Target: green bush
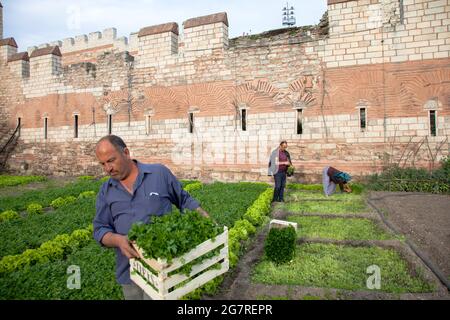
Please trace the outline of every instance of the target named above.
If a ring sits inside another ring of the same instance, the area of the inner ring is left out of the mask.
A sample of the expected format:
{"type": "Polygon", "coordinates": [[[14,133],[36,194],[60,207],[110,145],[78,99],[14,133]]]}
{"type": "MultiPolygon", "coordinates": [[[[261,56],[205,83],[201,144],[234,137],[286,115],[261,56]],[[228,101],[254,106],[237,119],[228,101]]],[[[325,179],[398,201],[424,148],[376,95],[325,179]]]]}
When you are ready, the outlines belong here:
{"type": "Polygon", "coordinates": [[[236,222],[234,226],[231,230],[230,232],[236,232],[237,234],[237,238],[240,240],[247,240],[252,233],[253,235],[256,231],[256,229],[248,220],[242,219],[237,221],[236,222]]]}
{"type": "Polygon", "coordinates": [[[65,203],[65,202],[64,198],[60,197],[52,201],[50,205],[55,209],[59,209],[58,208],[63,206],[65,203]]]}
{"type": "Polygon", "coordinates": [[[296,245],[296,233],[294,227],[290,226],[283,228],[279,228],[275,227],[271,229],[265,242],[264,251],[268,259],[276,264],[281,264],[286,263],[290,261],[294,258],[296,245]]]}
{"type": "Polygon", "coordinates": [[[9,210],[2,212],[0,215],[0,223],[7,221],[19,219],[20,217],[20,216],[16,211],[10,210],[9,210]]]}
{"type": "Polygon", "coordinates": [[[203,186],[201,182],[194,182],[189,184],[184,187],[184,190],[190,193],[190,192],[201,189],[202,187],[203,186]]]}
{"type": "Polygon", "coordinates": [[[450,175],[450,156],[447,156],[447,157],[441,160],[441,164],[442,168],[441,169],[446,177],[448,178],[450,175]]]}
{"type": "Polygon", "coordinates": [[[364,187],[363,185],[356,183],[350,183],[349,186],[351,187],[352,191],[352,193],[358,195],[363,193],[365,188],[364,187]]]}
{"type": "Polygon", "coordinates": [[[248,220],[252,225],[257,226],[261,225],[264,221],[266,217],[270,210],[270,206],[271,200],[273,196],[273,189],[267,189],[254,203],[247,211],[244,215],[244,218],[248,220]]]}
{"type": "Polygon", "coordinates": [[[43,209],[42,205],[35,203],[31,203],[33,204],[29,204],[26,211],[27,211],[28,215],[32,216],[35,215],[43,214],[43,209]]]}
{"type": "Polygon", "coordinates": [[[55,210],[65,205],[67,205],[76,201],[78,199],[73,196],[69,196],[64,198],[60,197],[56,199],[51,202],[51,208],[52,206],[55,210]]]}
{"type": "Polygon", "coordinates": [[[416,192],[445,193],[450,193],[450,161],[448,157],[441,161],[441,167],[431,172],[421,168],[401,168],[397,166],[389,168],[378,174],[375,174],[368,177],[368,185],[370,189],[375,190],[397,191],[416,192]]]}
{"type": "Polygon", "coordinates": [[[88,191],[81,193],[78,197],[78,199],[83,199],[92,197],[96,197],[96,192],[92,191],[88,191]]]}

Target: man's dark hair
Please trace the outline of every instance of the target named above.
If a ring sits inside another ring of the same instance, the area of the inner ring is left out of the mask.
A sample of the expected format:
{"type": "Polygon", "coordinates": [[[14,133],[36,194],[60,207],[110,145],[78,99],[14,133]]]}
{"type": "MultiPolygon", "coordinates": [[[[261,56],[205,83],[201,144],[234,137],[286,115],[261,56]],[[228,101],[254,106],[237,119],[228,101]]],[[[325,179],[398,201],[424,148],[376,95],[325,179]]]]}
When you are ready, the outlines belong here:
{"type": "Polygon", "coordinates": [[[280,144],[281,147],[283,144],[287,144],[287,141],[285,140],[283,140],[280,144]]]}
{"type": "Polygon", "coordinates": [[[110,142],[116,149],[118,151],[121,153],[123,153],[125,148],[127,148],[127,146],[123,140],[123,139],[117,136],[113,135],[108,135],[99,140],[100,141],[96,144],[98,145],[101,142],[106,141],[110,142]]]}

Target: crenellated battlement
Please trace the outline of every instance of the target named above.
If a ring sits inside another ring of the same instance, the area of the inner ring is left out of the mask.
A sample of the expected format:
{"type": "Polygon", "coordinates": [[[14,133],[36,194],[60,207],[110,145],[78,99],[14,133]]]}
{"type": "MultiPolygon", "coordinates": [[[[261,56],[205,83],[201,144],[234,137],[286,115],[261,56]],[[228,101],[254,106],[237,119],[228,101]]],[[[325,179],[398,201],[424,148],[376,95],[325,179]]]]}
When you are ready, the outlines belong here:
{"type": "Polygon", "coordinates": [[[18,46],[14,38],[7,38],[5,39],[0,39],[0,62],[7,62],[8,58],[13,55],[17,53],[18,46]]]}
{"type": "Polygon", "coordinates": [[[140,59],[140,65],[150,64],[155,61],[177,54],[179,45],[179,29],[177,23],[168,23],[154,26],[146,27],[140,30],[138,34],[138,52],[137,54],[140,59]]]}
{"type": "Polygon", "coordinates": [[[95,32],[38,45],[27,48],[29,54],[36,50],[54,46],[58,46],[63,56],[63,65],[82,62],[92,62],[96,59],[92,54],[98,55],[106,51],[127,51],[136,56],[140,56],[145,64],[157,57],[171,56],[181,53],[185,56],[193,56],[209,54],[216,49],[226,49],[228,45],[228,15],[224,12],[190,19],[183,23],[184,33],[180,35],[178,24],[174,22],[164,24],[145,27],[138,32],[131,33],[129,37],[117,37],[117,28],[106,29],[102,32],[95,32]]]}
{"type": "Polygon", "coordinates": [[[129,47],[128,38],[125,37],[117,38],[117,30],[114,28],[105,29],[103,32],[93,32],[86,35],[80,35],[60,40],[29,47],[27,50],[30,54],[34,50],[52,46],[59,46],[62,54],[69,54],[74,52],[87,50],[94,49],[100,47],[106,47],[113,48],[124,51],[128,51],[129,47]]]}
{"type": "MultiPolygon", "coordinates": [[[[267,64],[273,62],[277,55],[284,51],[276,51],[283,46],[287,46],[305,56],[305,61],[316,61],[312,64],[322,63],[329,68],[440,58],[448,58],[450,52],[446,1],[435,1],[431,4],[424,0],[414,0],[412,4],[395,0],[328,0],[328,11],[318,26],[298,28],[274,30],[261,34],[229,40],[228,31],[229,26],[227,14],[223,12],[184,20],[182,29],[174,22],[145,27],[127,37],[117,38],[117,30],[113,28],[48,43],[28,48],[30,58],[29,69],[27,63],[22,63],[22,70],[17,72],[25,78],[40,79],[44,82],[50,78],[41,75],[52,76],[50,80],[67,84],[66,72],[71,65],[83,63],[97,64],[99,57],[106,53],[120,53],[127,52],[134,57],[133,70],[143,76],[154,85],[161,83],[173,85],[203,81],[231,80],[236,70],[236,62],[255,66],[255,61],[247,61],[246,56],[258,55],[259,62],[267,64]],[[46,52],[45,57],[35,57],[38,52],[46,52]],[[60,54],[48,54],[59,47],[60,54]],[[270,53],[263,53],[262,47],[269,48],[270,53]],[[433,17],[439,18],[431,24],[433,17]]],[[[0,58],[6,63],[11,55],[17,54],[17,45],[13,38],[0,40],[0,58]]],[[[244,78],[274,76],[272,72],[259,70],[244,78]]],[[[46,94],[51,93],[44,90],[26,90],[27,92],[36,91],[46,94]]],[[[52,87],[43,83],[40,87],[52,87]]],[[[125,86],[124,82],[115,87],[125,86]]],[[[34,82],[27,82],[29,87],[34,82]]]]}
{"type": "Polygon", "coordinates": [[[11,72],[15,73],[17,75],[22,78],[29,78],[30,74],[30,59],[28,53],[29,52],[20,52],[22,53],[18,53],[11,55],[8,59],[8,64],[10,68],[11,72]]]}

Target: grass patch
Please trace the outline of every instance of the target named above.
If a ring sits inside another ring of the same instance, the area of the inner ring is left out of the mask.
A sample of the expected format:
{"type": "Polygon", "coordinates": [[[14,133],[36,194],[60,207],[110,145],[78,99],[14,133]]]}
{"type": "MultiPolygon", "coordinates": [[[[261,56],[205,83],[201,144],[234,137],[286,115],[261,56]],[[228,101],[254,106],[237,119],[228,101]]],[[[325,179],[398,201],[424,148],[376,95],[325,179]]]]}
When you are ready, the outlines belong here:
{"type": "Polygon", "coordinates": [[[7,221],[0,224],[0,258],[9,255],[13,255],[20,254],[27,249],[33,249],[38,247],[44,242],[52,239],[58,235],[65,233],[69,234],[78,229],[92,222],[95,215],[95,198],[85,198],[48,213],[40,215],[33,215],[23,219],[7,221]]]}
{"type": "Polygon", "coordinates": [[[290,212],[297,213],[307,213],[340,214],[346,214],[363,213],[368,211],[368,208],[363,200],[357,200],[353,201],[325,201],[321,202],[315,201],[307,201],[296,203],[287,203],[284,205],[284,209],[290,212]]]}
{"type": "Polygon", "coordinates": [[[360,200],[364,198],[360,195],[351,193],[336,193],[332,195],[327,197],[322,193],[318,192],[304,191],[295,191],[289,193],[287,199],[288,202],[293,201],[291,202],[302,201],[306,199],[315,199],[332,200],[345,201],[356,200],[360,200]]]}
{"type": "MultiPolygon", "coordinates": [[[[323,187],[323,185],[319,184],[302,184],[290,183],[292,184],[287,184],[286,188],[289,190],[294,190],[311,191],[315,191],[323,193],[324,192],[323,187]]],[[[349,184],[352,189],[352,194],[354,194],[358,195],[364,192],[365,191],[365,187],[361,184],[357,183],[349,183],[349,184]]],[[[337,190],[339,193],[339,186],[337,186],[337,190]]]]}
{"type": "Polygon", "coordinates": [[[13,210],[18,212],[25,211],[27,207],[30,203],[38,203],[45,207],[50,206],[51,202],[56,199],[62,197],[64,198],[70,196],[78,197],[79,194],[86,191],[93,191],[98,192],[102,183],[101,181],[94,181],[84,180],[71,183],[62,188],[59,186],[54,186],[40,190],[29,191],[19,196],[9,196],[0,198],[0,211],[13,210]]]}
{"type": "Polygon", "coordinates": [[[66,260],[49,263],[37,264],[33,266],[16,271],[0,277],[0,300],[118,300],[123,299],[122,289],[117,283],[115,279],[115,255],[114,250],[106,250],[101,248],[93,239],[90,244],[68,256],[66,260]],[[79,266],[81,275],[81,290],[69,290],[67,287],[68,276],[72,275],[67,273],[68,267],[73,265],[79,266]]]}
{"type": "Polygon", "coordinates": [[[369,219],[351,218],[331,218],[290,216],[287,220],[298,223],[299,227],[297,233],[298,237],[317,238],[321,238],[339,240],[386,240],[395,239],[397,236],[389,234],[384,231],[369,219]]]}
{"type": "Polygon", "coordinates": [[[323,191],[323,186],[319,184],[299,184],[293,183],[291,184],[287,184],[286,187],[289,190],[295,190],[314,191],[323,191]]]}
{"type": "Polygon", "coordinates": [[[407,264],[396,251],[374,247],[351,247],[328,244],[305,244],[297,247],[295,259],[291,263],[276,266],[265,258],[253,269],[252,281],[257,283],[281,285],[296,285],[353,290],[367,290],[366,283],[369,276],[366,272],[369,266],[376,265],[381,268],[381,287],[380,291],[392,293],[421,292],[429,292],[433,290],[433,286],[424,281],[421,276],[411,276],[407,264]]]}
{"type": "Polygon", "coordinates": [[[0,188],[15,186],[20,185],[25,185],[34,182],[42,182],[47,181],[47,178],[43,176],[18,176],[0,175],[0,188]]]}
{"type": "Polygon", "coordinates": [[[263,192],[269,187],[267,184],[259,183],[247,183],[243,182],[239,183],[224,183],[216,182],[216,183],[205,185],[200,189],[190,192],[191,196],[198,200],[203,208],[221,225],[225,225],[230,228],[233,226],[235,221],[239,220],[258,197],[263,192]]]}

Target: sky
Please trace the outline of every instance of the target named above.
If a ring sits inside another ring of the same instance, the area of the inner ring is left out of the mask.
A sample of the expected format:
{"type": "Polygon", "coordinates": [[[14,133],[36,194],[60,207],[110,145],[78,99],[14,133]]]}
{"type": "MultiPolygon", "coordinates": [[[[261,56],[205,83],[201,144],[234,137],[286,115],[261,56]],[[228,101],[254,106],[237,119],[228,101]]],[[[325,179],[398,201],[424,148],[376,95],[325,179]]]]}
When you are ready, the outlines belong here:
{"type": "MultiPolygon", "coordinates": [[[[182,33],[182,23],[191,18],[225,11],[228,15],[230,39],[244,34],[255,34],[270,30],[282,28],[282,10],[286,5],[287,1],[275,0],[131,0],[127,1],[123,0],[0,0],[3,6],[4,37],[14,37],[19,47],[19,51],[24,51],[29,47],[97,31],[102,31],[107,28],[116,27],[118,37],[126,36],[145,27],[170,22],[177,22],[182,33]]],[[[326,0],[291,0],[288,5],[295,7],[296,26],[316,25],[326,10],[326,0]]]]}

